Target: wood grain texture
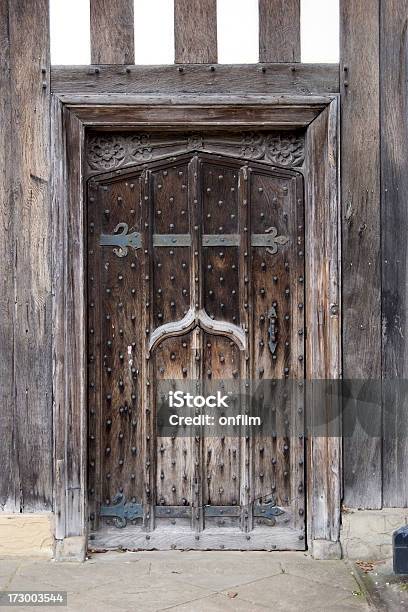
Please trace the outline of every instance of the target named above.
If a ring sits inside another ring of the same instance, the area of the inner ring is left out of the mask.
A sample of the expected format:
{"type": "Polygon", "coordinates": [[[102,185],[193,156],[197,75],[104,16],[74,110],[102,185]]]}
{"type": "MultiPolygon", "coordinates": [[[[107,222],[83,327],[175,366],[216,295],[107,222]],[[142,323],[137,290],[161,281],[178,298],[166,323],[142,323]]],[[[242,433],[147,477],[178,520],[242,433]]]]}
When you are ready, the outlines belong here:
{"type": "Polygon", "coordinates": [[[86,307],[84,217],[82,166],[82,153],[79,158],[79,163],[74,159],[78,151],[83,151],[84,129],[79,120],[71,115],[65,108],[63,118],[65,128],[66,150],[65,165],[67,176],[67,188],[66,208],[63,212],[65,219],[65,252],[64,263],[66,278],[63,297],[65,314],[61,317],[68,324],[64,344],[58,348],[64,353],[60,357],[64,360],[65,377],[63,390],[64,394],[66,449],[65,461],[66,491],[66,517],[65,522],[66,536],[75,536],[84,534],[86,502],[85,494],[86,452],[86,414],[83,408],[86,404],[86,391],[88,383],[86,361],[86,307]],[[70,377],[70,372],[76,372],[76,378],[70,377]]]}
{"type": "Polygon", "coordinates": [[[53,233],[52,237],[53,251],[53,372],[55,481],[54,490],[56,525],[55,532],[58,541],[66,537],[84,535],[86,527],[85,475],[86,471],[86,391],[87,387],[85,285],[84,277],[85,267],[85,255],[82,168],[83,130],[81,123],[54,98],[52,105],[53,140],[52,145],[53,175],[53,233]]]}
{"type": "Polygon", "coordinates": [[[383,354],[382,372],[384,380],[383,408],[384,412],[383,475],[383,505],[389,507],[406,507],[408,503],[408,486],[406,476],[408,465],[408,440],[407,436],[408,418],[402,380],[408,378],[408,346],[406,331],[408,321],[407,262],[408,250],[406,237],[408,218],[407,204],[408,190],[407,160],[408,156],[408,134],[407,111],[408,106],[407,83],[408,73],[407,0],[390,0],[386,3],[381,3],[381,30],[380,34],[381,62],[381,134],[382,246],[382,308],[383,354]]]}
{"type": "Polygon", "coordinates": [[[244,65],[217,65],[212,67],[205,65],[173,66],[99,66],[95,67],[81,66],[52,66],[52,91],[59,94],[66,93],[124,93],[128,94],[143,93],[170,94],[197,93],[201,94],[222,93],[237,94],[276,93],[281,94],[288,93],[302,95],[339,93],[339,85],[338,64],[284,64],[244,65]]]}
{"type": "MultiPolygon", "coordinates": [[[[143,504],[143,527],[153,533],[172,522],[175,538],[187,526],[205,535],[214,526],[238,527],[252,534],[253,525],[284,526],[295,530],[304,526],[303,498],[304,482],[303,442],[298,442],[299,432],[293,430],[292,415],[298,413],[299,403],[288,399],[282,413],[289,419],[287,429],[274,437],[266,434],[256,453],[263,458],[253,466],[253,439],[241,429],[233,436],[216,434],[210,426],[190,437],[163,435],[153,425],[160,420],[160,398],[166,390],[180,388],[182,381],[199,384],[204,396],[225,392],[225,384],[249,379],[251,372],[259,383],[265,371],[267,377],[303,378],[303,318],[304,258],[297,253],[304,240],[302,181],[297,173],[252,161],[249,169],[242,160],[205,153],[190,152],[146,164],[141,161],[126,169],[96,176],[88,185],[88,310],[89,332],[88,350],[89,460],[89,493],[94,514],[98,515],[100,504],[110,505],[119,491],[129,500],[143,504]],[[130,250],[122,257],[99,243],[100,232],[111,234],[121,221],[142,233],[140,253],[130,250]],[[275,225],[288,238],[277,253],[268,253],[264,247],[252,247],[248,224],[261,237],[275,225]],[[276,361],[268,347],[265,320],[275,300],[281,321],[276,361]],[[253,502],[273,495],[277,505],[285,507],[280,522],[253,515],[253,502]],[[231,332],[245,325],[250,339],[255,329],[263,331],[265,347],[259,360],[258,343],[241,352],[231,332]],[[206,312],[210,327],[185,329],[180,322],[187,312],[206,312]],[[192,235],[190,247],[157,242],[171,231],[171,236],[192,235]],[[226,244],[220,233],[240,237],[239,246],[226,244]],[[169,329],[167,337],[153,342],[152,335],[162,328],[169,329]],[[223,506],[225,515],[210,516],[206,510],[223,506]],[[183,515],[167,516],[175,508],[189,510],[183,515]],[[219,246],[207,246],[204,236],[210,236],[219,246]],[[250,317],[247,304],[254,304],[257,316],[250,317]],[[272,270],[281,277],[279,285],[272,280],[272,270]],[[143,431],[136,440],[135,432],[141,427],[143,431]],[[138,194],[138,180],[144,186],[138,194]],[[139,349],[146,341],[145,354],[139,349]],[[249,265],[249,253],[255,260],[249,265]]],[[[108,534],[112,519],[100,520],[99,528],[108,534]]],[[[288,541],[278,543],[284,548],[292,546],[289,530],[288,541]]],[[[304,537],[298,537],[298,548],[304,549],[304,537]]],[[[243,411],[242,400],[232,412],[243,411]]],[[[236,548],[243,540],[238,533],[236,548]]]]}
{"type": "MultiPolygon", "coordinates": [[[[370,0],[364,4],[350,0],[342,0],[341,4],[341,69],[342,115],[341,154],[343,266],[343,378],[348,379],[378,381],[381,377],[381,279],[380,256],[380,185],[379,162],[380,151],[379,54],[379,0],[370,0]]],[[[344,503],[348,506],[362,508],[382,508],[381,482],[382,476],[381,438],[366,434],[359,425],[351,435],[344,438],[344,503]]],[[[372,408],[371,417],[380,428],[381,420],[381,409],[372,408]]],[[[354,413],[358,406],[350,404],[347,409],[354,413]]],[[[361,410],[367,410],[366,403],[361,410]]]]}
{"type": "Polygon", "coordinates": [[[5,341],[1,348],[4,352],[7,399],[3,405],[7,406],[5,414],[10,410],[14,411],[13,425],[4,439],[15,449],[18,479],[14,487],[19,489],[18,496],[11,490],[17,512],[51,510],[52,501],[51,319],[51,306],[50,237],[51,225],[49,199],[49,53],[48,2],[44,0],[34,3],[18,0],[1,4],[8,32],[2,35],[2,51],[5,55],[4,71],[9,61],[10,78],[2,93],[10,128],[5,145],[6,161],[2,200],[8,211],[2,225],[1,249],[5,249],[3,265],[11,264],[6,274],[3,288],[9,292],[2,300],[6,325],[14,326],[14,347],[9,332],[3,333],[5,341]],[[9,387],[11,371],[14,377],[13,390],[9,387]],[[8,299],[13,301],[13,316],[8,299]]]}
{"type": "Polygon", "coordinates": [[[300,36],[300,0],[259,0],[259,62],[301,62],[300,36]]]}
{"type": "Polygon", "coordinates": [[[119,530],[113,527],[95,533],[92,542],[92,550],[123,548],[129,550],[241,550],[297,550],[301,548],[299,539],[304,533],[300,530],[291,528],[284,525],[277,525],[272,528],[259,527],[254,529],[248,539],[248,534],[235,528],[222,528],[218,527],[206,530],[200,534],[200,538],[196,539],[193,531],[187,527],[183,529],[165,528],[160,528],[149,534],[149,540],[146,539],[146,532],[139,529],[128,527],[119,530]]]}
{"type": "Polygon", "coordinates": [[[217,13],[216,0],[174,0],[174,26],[175,48],[175,62],[188,64],[203,63],[217,63],[217,13]]]}
{"type": "Polygon", "coordinates": [[[109,129],[126,125],[129,128],[149,128],[153,121],[156,126],[172,130],[195,127],[199,129],[223,127],[239,129],[251,127],[256,128],[261,124],[263,128],[293,129],[307,126],[313,121],[326,104],[320,98],[317,102],[309,101],[296,105],[283,102],[279,99],[271,100],[270,104],[251,104],[244,100],[241,104],[196,104],[175,105],[169,104],[139,104],[127,106],[123,104],[113,105],[103,97],[100,101],[92,104],[82,103],[74,108],[75,115],[88,126],[98,126],[103,127],[109,124],[109,129]]]}
{"type": "Polygon", "coordinates": [[[306,284],[308,288],[306,300],[306,348],[307,352],[306,371],[310,392],[308,400],[309,424],[324,423],[326,427],[314,428],[310,431],[308,450],[308,494],[309,538],[311,542],[315,539],[337,542],[339,538],[341,478],[340,468],[341,456],[340,419],[330,421],[338,408],[334,400],[330,402],[321,381],[338,379],[341,375],[340,282],[340,222],[338,198],[337,147],[338,104],[335,99],[319,116],[308,129],[306,159],[307,194],[306,209],[306,245],[314,245],[312,257],[306,259],[306,284]]]}
{"type": "Polygon", "coordinates": [[[134,64],[134,0],[90,0],[91,49],[91,62],[95,64],[134,64]]]}
{"type": "Polygon", "coordinates": [[[66,236],[65,215],[67,195],[66,191],[64,158],[65,154],[65,142],[63,130],[63,107],[58,98],[52,95],[51,106],[51,152],[52,170],[51,177],[53,218],[52,223],[52,279],[53,307],[52,313],[53,329],[53,344],[52,348],[53,370],[53,435],[54,457],[54,492],[55,536],[56,540],[62,540],[65,536],[65,526],[66,506],[65,502],[66,490],[65,460],[66,454],[65,405],[65,396],[64,392],[66,371],[64,367],[66,315],[64,307],[64,301],[66,277],[66,271],[64,259],[58,256],[66,249],[66,236]]]}
{"type": "Polygon", "coordinates": [[[19,479],[15,443],[11,436],[14,429],[15,410],[14,393],[14,279],[13,275],[14,257],[12,189],[13,171],[12,158],[8,152],[12,136],[11,113],[10,44],[8,25],[9,19],[8,2],[1,2],[0,7],[0,112],[2,119],[2,128],[0,132],[0,166],[3,170],[0,174],[0,230],[1,234],[0,247],[0,345],[1,349],[0,364],[0,400],[1,404],[0,421],[0,433],[2,440],[10,440],[9,444],[0,444],[0,464],[2,468],[0,482],[0,508],[4,511],[18,511],[20,502],[19,479]]]}

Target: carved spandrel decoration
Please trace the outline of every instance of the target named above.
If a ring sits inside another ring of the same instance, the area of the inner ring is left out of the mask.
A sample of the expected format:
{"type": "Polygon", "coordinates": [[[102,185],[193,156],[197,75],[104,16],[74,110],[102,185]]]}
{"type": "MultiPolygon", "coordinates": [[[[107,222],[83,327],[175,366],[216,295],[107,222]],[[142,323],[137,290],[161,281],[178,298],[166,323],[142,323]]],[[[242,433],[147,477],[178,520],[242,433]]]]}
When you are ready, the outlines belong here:
{"type": "Polygon", "coordinates": [[[296,132],[247,132],[227,135],[209,133],[177,134],[168,137],[158,134],[133,133],[129,134],[94,134],[89,136],[87,143],[87,155],[88,173],[114,170],[142,162],[147,162],[168,155],[181,153],[195,150],[222,154],[250,160],[264,160],[274,165],[287,168],[302,166],[304,159],[304,134],[296,132]]]}

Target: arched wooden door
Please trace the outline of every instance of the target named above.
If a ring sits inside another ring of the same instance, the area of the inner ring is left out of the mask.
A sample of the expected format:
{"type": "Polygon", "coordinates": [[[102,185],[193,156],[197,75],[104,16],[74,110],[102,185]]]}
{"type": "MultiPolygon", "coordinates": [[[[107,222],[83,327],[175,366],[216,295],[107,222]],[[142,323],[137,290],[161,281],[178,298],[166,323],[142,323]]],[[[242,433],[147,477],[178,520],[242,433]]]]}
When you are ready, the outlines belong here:
{"type": "Polygon", "coordinates": [[[304,226],[302,177],[296,172],[213,154],[189,153],[95,177],[88,182],[89,424],[89,517],[95,545],[135,548],[302,549],[305,545],[304,442],[303,438],[304,318],[304,226]],[[239,411],[245,414],[251,393],[257,393],[263,412],[274,413],[272,430],[269,423],[252,430],[243,426],[225,434],[202,428],[193,435],[163,435],[158,426],[158,397],[166,384],[174,389],[184,381],[191,381],[203,392],[232,383],[240,387],[239,411]],[[276,385],[280,381],[268,401],[263,391],[276,385]]]}

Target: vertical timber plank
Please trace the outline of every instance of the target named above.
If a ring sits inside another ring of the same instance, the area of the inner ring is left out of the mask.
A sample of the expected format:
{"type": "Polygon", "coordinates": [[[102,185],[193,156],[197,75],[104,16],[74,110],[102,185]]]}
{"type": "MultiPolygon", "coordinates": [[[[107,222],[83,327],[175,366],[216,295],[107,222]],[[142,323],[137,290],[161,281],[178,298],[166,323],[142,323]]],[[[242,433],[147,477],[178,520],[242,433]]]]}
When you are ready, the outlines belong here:
{"type": "Polygon", "coordinates": [[[67,207],[66,200],[67,196],[64,157],[63,107],[57,96],[52,96],[51,105],[51,122],[52,200],[53,221],[52,226],[52,255],[53,329],[53,408],[54,470],[55,475],[54,486],[55,537],[57,541],[65,538],[66,501],[66,477],[65,473],[66,457],[65,452],[66,442],[65,419],[65,378],[66,374],[64,369],[65,349],[65,287],[66,279],[64,258],[59,255],[66,252],[66,224],[65,220],[67,207]]]}
{"type": "Polygon", "coordinates": [[[340,336],[341,330],[340,307],[340,221],[338,197],[337,148],[338,102],[335,98],[308,128],[306,175],[307,179],[306,230],[306,245],[320,245],[314,248],[312,257],[308,257],[306,263],[306,282],[308,289],[306,299],[306,348],[309,358],[306,364],[306,374],[308,381],[308,394],[307,405],[309,429],[308,460],[308,536],[313,546],[313,554],[327,556],[333,543],[337,554],[339,553],[341,482],[340,468],[341,458],[341,444],[338,406],[335,400],[330,402],[325,386],[325,381],[335,381],[341,377],[341,355],[340,336]],[[314,541],[319,543],[319,549],[315,549],[314,541]]]}
{"type": "Polygon", "coordinates": [[[51,220],[49,197],[50,162],[49,158],[50,116],[49,78],[50,72],[49,43],[49,0],[39,0],[34,3],[28,0],[9,0],[10,69],[11,83],[10,94],[12,137],[7,147],[13,163],[12,196],[11,204],[14,215],[15,334],[14,351],[16,421],[15,434],[20,476],[20,511],[33,511],[50,510],[52,505],[52,426],[51,289],[51,252],[50,248],[51,220]]]}
{"type": "Polygon", "coordinates": [[[217,15],[216,0],[174,0],[175,55],[175,63],[217,63],[217,15]]]}
{"type": "MultiPolygon", "coordinates": [[[[364,3],[354,0],[341,0],[341,61],[340,70],[342,102],[341,167],[342,184],[343,270],[343,379],[354,380],[351,388],[355,389],[367,380],[378,387],[381,376],[381,281],[380,258],[380,180],[379,167],[380,151],[379,58],[379,0],[368,0],[364,3]]],[[[356,423],[352,433],[345,431],[344,444],[344,502],[346,506],[376,509],[382,506],[381,483],[382,477],[380,436],[374,436],[356,423]]],[[[370,421],[381,433],[381,406],[371,408],[366,404],[359,407],[351,402],[347,407],[347,430],[353,419],[366,416],[370,409],[370,421]]]]}
{"type": "Polygon", "coordinates": [[[86,405],[87,399],[86,312],[85,263],[84,220],[84,205],[82,172],[82,154],[84,147],[84,126],[66,107],[63,111],[63,124],[65,128],[65,160],[67,180],[67,190],[64,226],[66,243],[65,256],[63,310],[67,328],[65,332],[65,344],[62,357],[64,364],[64,408],[66,440],[65,469],[66,486],[65,525],[65,533],[67,537],[84,535],[84,527],[86,523],[86,493],[85,489],[86,477],[86,405]]]}
{"type": "Polygon", "coordinates": [[[381,21],[380,43],[381,65],[381,146],[382,236],[382,289],[383,362],[382,367],[384,392],[383,491],[384,507],[406,507],[408,503],[408,483],[406,478],[408,467],[408,417],[407,404],[402,395],[402,379],[408,379],[408,342],[407,337],[408,311],[407,264],[408,250],[407,236],[408,218],[407,200],[408,196],[408,176],[407,171],[408,149],[408,123],[407,119],[408,99],[407,83],[408,73],[408,41],[407,26],[408,0],[389,0],[381,3],[381,21]]]}
{"type": "Polygon", "coordinates": [[[134,64],[134,0],[90,0],[91,47],[91,62],[95,64],[134,64]]]}
{"type": "Polygon", "coordinates": [[[7,2],[1,2],[0,7],[0,115],[2,122],[0,133],[0,286],[0,411],[0,430],[1,440],[9,442],[0,444],[0,509],[7,512],[19,511],[20,501],[20,492],[16,451],[15,429],[14,425],[15,413],[14,390],[14,282],[12,273],[14,262],[13,220],[12,159],[8,152],[12,136],[10,86],[11,88],[10,68],[9,10],[7,2]]]}
{"type": "Polygon", "coordinates": [[[301,62],[300,34],[300,0],[259,0],[259,62],[301,62]]]}

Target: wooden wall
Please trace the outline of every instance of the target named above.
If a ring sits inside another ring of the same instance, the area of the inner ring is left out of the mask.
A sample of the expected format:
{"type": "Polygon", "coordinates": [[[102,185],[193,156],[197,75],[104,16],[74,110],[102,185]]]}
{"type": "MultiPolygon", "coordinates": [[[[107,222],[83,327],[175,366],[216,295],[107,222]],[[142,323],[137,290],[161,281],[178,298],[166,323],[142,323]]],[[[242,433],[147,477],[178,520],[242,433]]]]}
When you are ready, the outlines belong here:
{"type": "Polygon", "coordinates": [[[397,379],[408,378],[408,348],[407,325],[408,302],[407,283],[408,176],[407,172],[408,148],[407,92],[408,46],[406,23],[408,12],[408,0],[367,0],[363,3],[358,0],[341,0],[341,37],[342,151],[343,273],[343,378],[372,380],[380,398],[381,392],[378,381],[382,379],[382,410],[371,407],[369,421],[383,436],[372,437],[360,429],[350,438],[344,438],[344,502],[346,506],[359,508],[406,507],[408,503],[408,443],[408,411],[401,392],[403,386],[397,379]]]}
{"type": "MultiPolygon", "coordinates": [[[[0,111],[2,119],[0,134],[0,352],[0,431],[2,438],[0,449],[0,510],[20,512],[50,509],[52,504],[51,289],[49,162],[50,121],[48,0],[5,0],[0,3],[0,111]]],[[[406,376],[408,368],[407,311],[408,307],[407,270],[408,173],[407,80],[408,49],[406,23],[408,0],[340,0],[341,55],[342,195],[343,253],[343,332],[344,378],[380,380],[406,376]]],[[[395,440],[396,432],[407,429],[408,411],[397,410],[402,401],[397,396],[386,408],[393,418],[385,420],[383,439],[370,437],[360,431],[344,442],[344,502],[351,507],[374,508],[408,505],[407,462],[408,450],[404,435],[395,440]]],[[[119,1],[91,0],[91,53],[93,62],[125,64],[134,62],[133,1],[119,1]]],[[[175,0],[175,63],[215,63],[217,59],[216,0],[175,0]],[[198,5],[193,20],[192,4],[198,5]]],[[[300,62],[299,0],[260,0],[260,62],[300,62]]],[[[384,414],[377,410],[372,416],[379,424],[384,414]]]]}
{"type": "MultiPolygon", "coordinates": [[[[380,184],[380,103],[379,40],[379,0],[341,0],[341,104],[342,144],[341,167],[342,184],[343,294],[343,375],[345,379],[378,381],[381,377],[381,324],[380,184]]],[[[351,506],[377,508],[382,507],[382,440],[366,434],[362,428],[358,428],[353,436],[344,438],[344,503],[351,506]]],[[[377,410],[374,417],[378,422],[381,418],[381,410],[377,410]]],[[[356,406],[351,404],[350,409],[355,410],[356,406]]]]}
{"type": "Polygon", "coordinates": [[[1,281],[0,298],[0,411],[0,507],[6,511],[37,511],[50,509],[52,504],[52,414],[51,329],[51,274],[50,241],[51,215],[49,195],[49,147],[50,129],[48,0],[4,0],[0,5],[0,111],[1,115],[0,144],[0,277],[1,281]]]}

